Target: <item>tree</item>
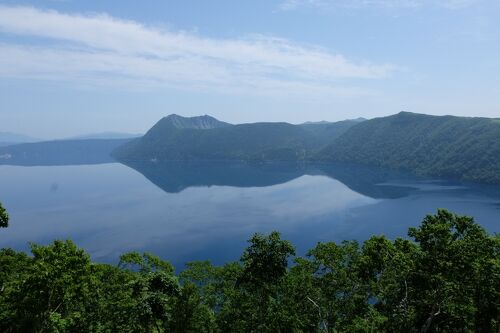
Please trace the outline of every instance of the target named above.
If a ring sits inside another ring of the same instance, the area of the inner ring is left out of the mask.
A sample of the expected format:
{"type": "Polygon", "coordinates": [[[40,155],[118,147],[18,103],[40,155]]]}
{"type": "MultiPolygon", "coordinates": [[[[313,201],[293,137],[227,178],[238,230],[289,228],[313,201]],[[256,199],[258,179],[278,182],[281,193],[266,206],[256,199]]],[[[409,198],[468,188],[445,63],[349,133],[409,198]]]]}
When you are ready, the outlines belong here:
{"type": "Polygon", "coordinates": [[[268,235],[256,234],[249,240],[250,245],[244,252],[240,260],[242,267],[234,288],[227,302],[232,306],[224,308],[221,314],[222,320],[221,329],[225,331],[240,331],[247,332],[251,331],[268,332],[284,331],[280,328],[281,308],[277,305],[282,295],[282,283],[287,273],[288,259],[295,254],[295,250],[289,241],[282,240],[278,232],[273,232],[268,235]]]}
{"type": "Polygon", "coordinates": [[[179,283],[177,278],[174,274],[174,269],[171,264],[149,253],[140,254],[136,252],[130,252],[121,256],[119,266],[125,269],[138,269],[139,274],[136,274],[131,286],[133,291],[132,295],[136,301],[135,311],[143,329],[147,332],[151,332],[154,330],[159,333],[168,329],[169,322],[171,319],[171,314],[175,299],[179,295],[180,289],[179,283]]]}
{"type": "Polygon", "coordinates": [[[257,288],[269,288],[277,284],[283,278],[287,271],[289,257],[295,255],[295,250],[292,244],[288,241],[281,240],[279,232],[274,231],[267,236],[260,234],[255,234],[249,241],[251,244],[245,251],[241,259],[243,266],[243,273],[239,283],[250,285],[257,288]]]}
{"type": "Polygon", "coordinates": [[[435,215],[428,215],[419,227],[409,229],[409,235],[415,240],[402,239],[390,240],[382,236],[374,236],[360,244],[354,241],[319,243],[304,257],[295,258],[294,264],[288,267],[295,249],[276,232],[267,235],[255,234],[238,262],[231,262],[219,267],[203,262],[188,263],[185,270],[177,277],[171,264],[151,254],[127,253],[121,256],[118,266],[92,263],[88,254],[70,241],[55,241],[47,246],[31,245],[32,256],[9,249],[0,249],[0,332],[155,332],[381,332],[500,332],[500,237],[489,235],[469,217],[460,216],[440,209],[435,215]]]}
{"type": "Polygon", "coordinates": [[[326,243],[320,243],[313,249],[308,254],[312,264],[313,270],[311,274],[314,278],[314,282],[319,290],[318,298],[312,301],[317,304],[321,312],[320,327],[328,331],[334,330],[339,331],[349,331],[355,323],[357,319],[364,318],[368,314],[370,309],[368,287],[368,281],[360,274],[361,262],[361,253],[358,242],[353,241],[344,241],[340,246],[332,242],[326,243]]]}
{"type": "Polygon", "coordinates": [[[8,227],[9,221],[9,216],[5,208],[3,207],[1,201],[0,204],[0,228],[4,228],[8,227]]]}
{"type": "Polygon", "coordinates": [[[422,253],[417,259],[412,283],[415,290],[415,304],[418,315],[416,325],[420,328],[420,332],[443,331],[477,331],[491,332],[499,329],[498,324],[499,313],[498,300],[498,283],[499,271],[498,260],[499,246],[498,241],[491,237],[470,217],[457,215],[442,209],[435,215],[427,215],[419,228],[410,228],[408,235],[413,237],[420,247],[422,253]]]}
{"type": "Polygon", "coordinates": [[[203,301],[203,299],[200,294],[200,291],[194,283],[188,282],[182,286],[179,296],[175,300],[172,313],[172,319],[170,325],[170,332],[189,333],[208,333],[215,332],[216,328],[215,312],[207,305],[203,301]]]}
{"type": "Polygon", "coordinates": [[[10,296],[19,288],[19,281],[23,281],[27,276],[26,270],[31,266],[31,259],[24,253],[15,251],[11,249],[0,249],[0,332],[9,332],[14,325],[15,327],[16,303],[15,304],[16,299],[10,296]]]}
{"type": "Polygon", "coordinates": [[[84,331],[83,327],[91,323],[85,322],[83,314],[95,299],[92,295],[93,287],[90,258],[83,250],[77,248],[72,241],[56,241],[48,246],[41,246],[31,243],[31,250],[33,257],[27,269],[25,278],[15,281],[16,286],[12,288],[7,298],[13,307],[13,324],[21,331],[68,331],[77,332],[84,331]]]}

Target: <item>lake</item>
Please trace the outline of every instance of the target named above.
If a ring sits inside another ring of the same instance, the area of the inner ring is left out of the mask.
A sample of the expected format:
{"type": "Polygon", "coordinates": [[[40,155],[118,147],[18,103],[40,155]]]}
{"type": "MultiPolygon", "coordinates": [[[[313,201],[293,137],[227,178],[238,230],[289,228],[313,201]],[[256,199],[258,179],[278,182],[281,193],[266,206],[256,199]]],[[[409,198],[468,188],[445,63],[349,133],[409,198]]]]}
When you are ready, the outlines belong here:
{"type": "Polygon", "coordinates": [[[405,237],[409,226],[417,226],[426,214],[433,213],[439,208],[446,208],[457,213],[474,216],[477,222],[490,232],[500,232],[500,187],[460,183],[436,179],[420,178],[397,172],[351,165],[301,165],[284,163],[264,165],[255,165],[231,162],[200,162],[192,163],[173,162],[169,163],[133,163],[127,166],[118,163],[60,166],[0,166],[0,200],[9,211],[11,218],[9,229],[0,229],[0,247],[11,247],[18,250],[28,250],[28,242],[47,244],[56,239],[71,239],[89,252],[94,260],[116,264],[120,254],[127,251],[148,251],[167,259],[179,268],[187,261],[210,260],[216,264],[238,259],[253,233],[277,230],[296,245],[298,254],[302,255],[318,242],[350,240],[354,239],[362,241],[371,236],[383,234],[390,238],[405,237]]]}

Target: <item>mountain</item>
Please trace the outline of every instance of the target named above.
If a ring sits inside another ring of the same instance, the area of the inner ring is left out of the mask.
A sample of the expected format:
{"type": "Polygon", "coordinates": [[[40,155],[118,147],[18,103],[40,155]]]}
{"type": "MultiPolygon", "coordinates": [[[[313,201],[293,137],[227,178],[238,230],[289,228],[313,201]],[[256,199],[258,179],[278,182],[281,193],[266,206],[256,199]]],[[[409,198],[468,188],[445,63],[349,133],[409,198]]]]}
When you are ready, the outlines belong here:
{"type": "Polygon", "coordinates": [[[478,181],[500,184],[500,123],[497,119],[444,116],[433,116],[406,112],[402,112],[396,115],[368,120],[353,126],[333,142],[315,155],[315,160],[328,161],[336,161],[371,165],[411,171],[417,174],[453,178],[470,181],[478,181]]]}
{"type": "Polygon", "coordinates": [[[308,155],[318,144],[318,137],[309,130],[301,126],[284,123],[259,123],[232,125],[218,120],[209,116],[187,118],[176,115],[171,115],[162,119],[149,130],[142,138],[136,139],[116,149],[112,155],[119,160],[128,161],[135,160],[139,161],[196,160],[255,160],[259,161],[270,160],[305,160],[308,155]]]}
{"type": "Polygon", "coordinates": [[[20,143],[33,142],[40,141],[40,139],[21,134],[8,132],[0,132],[0,146],[10,145],[11,144],[20,143]]]}
{"type": "Polygon", "coordinates": [[[321,122],[308,122],[298,125],[301,127],[311,132],[318,140],[318,147],[333,142],[336,138],[340,136],[353,126],[361,122],[367,120],[363,118],[356,118],[358,119],[347,120],[335,122],[319,121],[321,122]]]}
{"type": "Polygon", "coordinates": [[[136,138],[142,136],[142,134],[123,133],[117,132],[102,132],[100,133],[96,133],[84,135],[77,136],[66,139],[69,140],[78,140],[97,139],[123,139],[136,138]]]}
{"type": "Polygon", "coordinates": [[[89,139],[87,140],[61,140],[19,144],[4,147],[0,147],[0,164],[33,166],[36,165],[72,165],[109,163],[114,161],[110,154],[116,148],[130,141],[132,139],[89,139]]]}
{"type": "Polygon", "coordinates": [[[157,125],[161,128],[163,124],[172,125],[176,128],[181,129],[210,129],[226,127],[231,126],[231,124],[224,122],[220,121],[213,117],[207,115],[191,117],[184,117],[174,114],[172,114],[162,119],[157,125]]]}

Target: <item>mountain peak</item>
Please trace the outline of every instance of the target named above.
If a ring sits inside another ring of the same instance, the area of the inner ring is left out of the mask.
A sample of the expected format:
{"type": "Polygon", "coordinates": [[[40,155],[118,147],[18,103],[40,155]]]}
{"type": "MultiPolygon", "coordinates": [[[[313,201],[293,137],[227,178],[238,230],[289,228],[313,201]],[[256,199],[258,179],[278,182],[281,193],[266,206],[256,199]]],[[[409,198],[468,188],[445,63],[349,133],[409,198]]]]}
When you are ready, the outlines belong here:
{"type": "Polygon", "coordinates": [[[167,122],[177,128],[182,129],[210,129],[223,127],[230,126],[230,124],[225,122],[220,121],[213,117],[208,115],[197,116],[191,117],[184,117],[176,114],[172,114],[159,121],[162,122],[167,122]]]}
{"type": "Polygon", "coordinates": [[[404,111],[400,111],[399,113],[395,114],[395,116],[421,116],[425,114],[413,113],[415,112],[406,111],[402,110],[404,111]]]}

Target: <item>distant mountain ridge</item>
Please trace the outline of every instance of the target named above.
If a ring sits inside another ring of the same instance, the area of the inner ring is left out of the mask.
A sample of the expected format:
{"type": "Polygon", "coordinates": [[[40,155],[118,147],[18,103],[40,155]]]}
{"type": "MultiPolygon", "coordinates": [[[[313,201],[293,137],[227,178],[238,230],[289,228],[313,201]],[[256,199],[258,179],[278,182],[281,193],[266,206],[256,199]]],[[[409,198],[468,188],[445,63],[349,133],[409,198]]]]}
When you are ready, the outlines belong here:
{"type": "Polygon", "coordinates": [[[7,132],[0,132],[0,146],[3,146],[11,144],[22,143],[41,141],[40,139],[36,138],[26,135],[17,133],[7,132]]]}
{"type": "Polygon", "coordinates": [[[132,139],[86,139],[84,140],[57,140],[18,144],[2,147],[0,147],[0,164],[11,165],[35,166],[74,165],[97,164],[116,162],[110,155],[113,150],[131,140],[132,139]]]}
{"type": "Polygon", "coordinates": [[[101,132],[99,133],[95,133],[80,135],[68,138],[61,140],[78,140],[99,139],[127,139],[140,137],[143,135],[141,134],[124,133],[118,132],[101,132]]]}

